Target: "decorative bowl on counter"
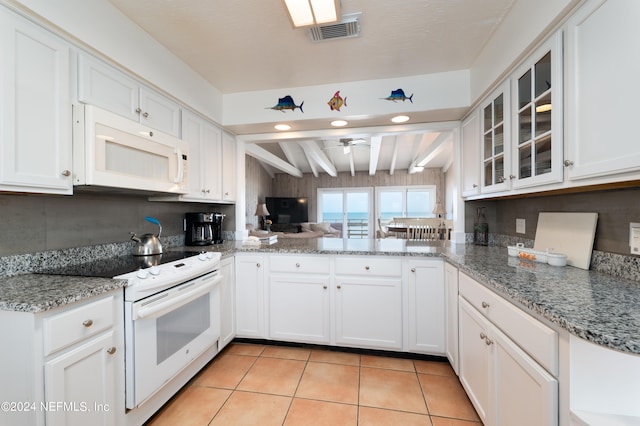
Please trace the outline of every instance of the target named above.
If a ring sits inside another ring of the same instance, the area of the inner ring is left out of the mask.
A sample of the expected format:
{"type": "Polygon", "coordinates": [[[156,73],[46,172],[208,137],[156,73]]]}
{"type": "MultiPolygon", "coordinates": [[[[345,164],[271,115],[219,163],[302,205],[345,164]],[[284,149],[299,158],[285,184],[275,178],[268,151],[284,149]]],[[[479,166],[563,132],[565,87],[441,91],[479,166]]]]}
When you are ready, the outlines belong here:
{"type": "Polygon", "coordinates": [[[531,248],[525,248],[522,243],[519,243],[514,246],[508,246],[508,255],[512,257],[516,257],[542,263],[547,263],[554,266],[566,266],[566,255],[558,253],[551,253],[552,249],[548,249],[546,252],[535,250],[531,248]]]}

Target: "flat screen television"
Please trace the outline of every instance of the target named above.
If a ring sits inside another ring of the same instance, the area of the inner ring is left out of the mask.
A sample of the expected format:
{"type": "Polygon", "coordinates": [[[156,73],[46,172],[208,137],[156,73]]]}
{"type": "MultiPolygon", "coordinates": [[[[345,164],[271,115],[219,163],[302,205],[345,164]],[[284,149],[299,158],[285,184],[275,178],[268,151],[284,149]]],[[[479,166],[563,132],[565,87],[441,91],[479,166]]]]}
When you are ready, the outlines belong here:
{"type": "Polygon", "coordinates": [[[271,220],[275,224],[297,224],[305,222],[308,222],[308,202],[307,198],[293,197],[266,197],[265,202],[270,215],[266,218],[271,220]]]}

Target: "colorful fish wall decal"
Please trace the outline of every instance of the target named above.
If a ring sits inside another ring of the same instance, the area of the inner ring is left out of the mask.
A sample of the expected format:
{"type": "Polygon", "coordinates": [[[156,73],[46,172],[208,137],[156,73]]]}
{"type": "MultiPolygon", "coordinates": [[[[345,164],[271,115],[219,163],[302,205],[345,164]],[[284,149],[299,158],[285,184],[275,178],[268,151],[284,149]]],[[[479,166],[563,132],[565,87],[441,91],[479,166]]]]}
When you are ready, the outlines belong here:
{"type": "Polygon", "coordinates": [[[278,103],[272,107],[268,107],[267,109],[279,110],[283,112],[286,110],[290,110],[294,111],[297,108],[299,108],[301,112],[304,112],[302,108],[304,101],[299,105],[295,105],[293,98],[289,95],[287,95],[278,99],[278,103]]]}
{"type": "Polygon", "coordinates": [[[403,89],[399,88],[400,89],[392,90],[391,94],[387,97],[382,99],[388,100],[396,102],[397,101],[403,101],[403,102],[408,99],[412,104],[414,102],[412,101],[413,93],[411,96],[407,97],[404,92],[403,89]]]}
{"type": "Polygon", "coordinates": [[[340,95],[340,91],[336,91],[332,98],[327,103],[332,111],[334,110],[339,111],[342,106],[347,106],[347,98],[342,98],[340,95]]]}

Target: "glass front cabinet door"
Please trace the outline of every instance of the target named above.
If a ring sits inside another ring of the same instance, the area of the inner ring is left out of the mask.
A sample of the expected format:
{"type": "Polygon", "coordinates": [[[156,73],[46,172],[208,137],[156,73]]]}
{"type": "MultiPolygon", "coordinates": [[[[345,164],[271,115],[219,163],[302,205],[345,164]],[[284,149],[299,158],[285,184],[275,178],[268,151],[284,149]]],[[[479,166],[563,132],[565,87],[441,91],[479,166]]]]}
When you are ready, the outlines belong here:
{"type": "Polygon", "coordinates": [[[481,138],[482,165],[481,174],[481,192],[485,193],[501,191],[509,189],[510,163],[510,122],[507,115],[510,110],[509,84],[503,84],[490,95],[481,106],[481,138]]]}
{"type": "Polygon", "coordinates": [[[512,74],[513,111],[512,164],[512,188],[521,188],[563,181],[562,98],[562,33],[558,32],[534,52],[527,61],[512,74]]]}

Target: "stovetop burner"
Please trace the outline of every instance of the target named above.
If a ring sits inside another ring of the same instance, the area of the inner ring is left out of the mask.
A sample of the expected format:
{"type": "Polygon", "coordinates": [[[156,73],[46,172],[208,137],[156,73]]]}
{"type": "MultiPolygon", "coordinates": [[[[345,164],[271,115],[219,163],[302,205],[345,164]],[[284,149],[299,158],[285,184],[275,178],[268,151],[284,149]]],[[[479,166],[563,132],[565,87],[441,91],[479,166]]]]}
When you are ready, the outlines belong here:
{"type": "Polygon", "coordinates": [[[74,276],[111,278],[140,269],[147,268],[198,255],[201,252],[195,251],[169,251],[159,255],[141,256],[125,255],[105,259],[101,259],[85,263],[41,270],[39,273],[44,274],[74,276]]]}

